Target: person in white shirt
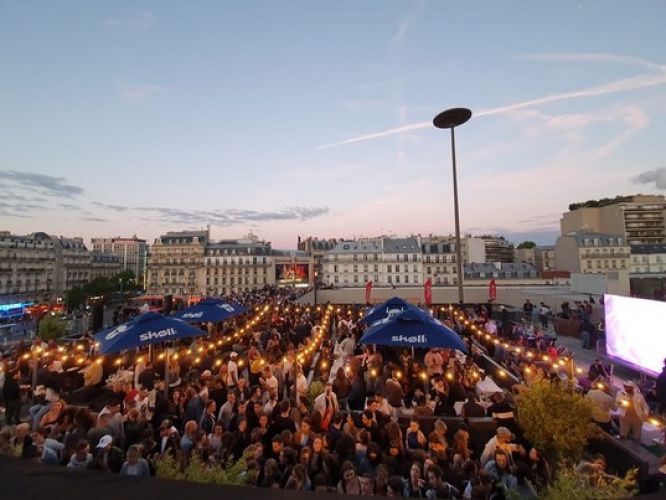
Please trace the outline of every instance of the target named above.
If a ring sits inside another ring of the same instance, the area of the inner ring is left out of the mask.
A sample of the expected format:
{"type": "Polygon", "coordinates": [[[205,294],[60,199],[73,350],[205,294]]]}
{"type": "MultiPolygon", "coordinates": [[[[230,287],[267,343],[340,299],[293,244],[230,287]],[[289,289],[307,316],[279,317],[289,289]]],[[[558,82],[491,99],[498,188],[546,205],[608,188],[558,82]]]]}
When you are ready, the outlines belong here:
{"type": "Polygon", "coordinates": [[[617,404],[620,409],[620,437],[624,439],[631,435],[634,440],[640,442],[643,421],[649,416],[649,408],[643,396],[636,385],[633,381],[624,382],[624,390],[617,393],[616,400],[617,404]]]}
{"type": "Polygon", "coordinates": [[[237,359],[238,355],[235,351],[230,354],[230,357],[227,368],[227,385],[228,389],[232,389],[236,387],[238,383],[238,370],[237,359]]]}

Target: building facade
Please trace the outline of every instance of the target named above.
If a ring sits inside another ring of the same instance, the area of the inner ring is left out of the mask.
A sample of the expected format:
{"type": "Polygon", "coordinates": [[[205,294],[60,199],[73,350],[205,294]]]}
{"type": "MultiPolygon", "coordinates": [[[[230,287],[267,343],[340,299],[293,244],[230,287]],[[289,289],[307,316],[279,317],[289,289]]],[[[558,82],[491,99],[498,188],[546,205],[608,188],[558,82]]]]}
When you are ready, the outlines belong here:
{"type": "Polygon", "coordinates": [[[630,266],[630,248],[623,235],[611,235],[602,233],[584,232],[575,233],[559,236],[555,246],[555,253],[556,269],[576,273],[602,273],[623,271],[628,273],[630,266]]]}
{"type": "Polygon", "coordinates": [[[146,240],[140,239],[135,235],[130,238],[117,237],[109,238],[92,238],[92,251],[116,255],[120,258],[121,266],[121,271],[131,270],[139,281],[143,280],[144,276],[148,251],[148,245],[146,240]]]}
{"type": "Polygon", "coordinates": [[[464,266],[464,276],[466,280],[498,279],[505,280],[513,280],[528,279],[533,280],[537,278],[538,274],[536,269],[533,265],[525,263],[473,263],[464,266]]]}
{"type": "Polygon", "coordinates": [[[455,245],[449,238],[444,238],[428,237],[421,240],[422,265],[423,273],[422,283],[425,283],[430,278],[432,285],[457,285],[457,273],[455,245]]]}
{"type": "Polygon", "coordinates": [[[324,285],[339,287],[355,287],[364,286],[369,280],[379,286],[380,282],[385,280],[384,268],[382,256],[383,250],[383,238],[368,239],[338,242],[334,248],[321,257],[322,281],[324,285]]]}
{"type": "Polygon", "coordinates": [[[666,276],[666,244],[649,244],[645,245],[631,245],[631,264],[630,271],[632,275],[661,274],[666,276]]]}
{"type": "Polygon", "coordinates": [[[205,281],[205,259],[206,247],[210,239],[210,232],[206,231],[194,231],[168,232],[156,239],[148,256],[145,287],[148,293],[161,295],[172,294],[187,296],[194,296],[203,294],[205,281]]]}
{"type": "Polygon", "coordinates": [[[562,234],[580,231],[587,231],[622,235],[630,245],[649,244],[666,244],[666,198],[662,195],[637,195],[606,201],[604,206],[585,206],[590,203],[570,206],[574,209],[564,214],[560,222],[562,234]]]}
{"type": "MultiPolygon", "coordinates": [[[[498,262],[510,263],[514,261],[514,245],[503,237],[489,236],[472,236],[468,235],[461,239],[461,251],[464,264],[498,262]]],[[[448,237],[450,241],[455,242],[455,238],[448,237]]]]}
{"type": "Polygon", "coordinates": [[[121,260],[119,256],[115,254],[92,251],[90,254],[90,275],[89,277],[91,281],[97,278],[111,278],[117,275],[123,270],[121,260]]]}
{"type": "Polygon", "coordinates": [[[518,263],[525,263],[530,265],[535,266],[536,262],[536,247],[532,248],[514,248],[514,258],[513,262],[518,263]]]}
{"type": "Polygon", "coordinates": [[[555,251],[555,245],[549,246],[538,246],[534,248],[534,264],[540,277],[545,274],[556,270],[555,251]]]}
{"type": "Polygon", "coordinates": [[[55,239],[55,268],[54,291],[56,295],[56,300],[63,297],[65,292],[73,288],[82,286],[90,281],[91,265],[91,258],[90,253],[84,243],[82,238],[69,238],[59,237],[55,239]]]}
{"type": "Polygon", "coordinates": [[[5,304],[17,302],[30,302],[43,303],[52,300],[55,284],[55,240],[45,233],[39,232],[24,236],[13,235],[3,230],[0,234],[0,304],[5,304]]]}
{"type": "Polygon", "coordinates": [[[205,255],[203,279],[201,286],[206,295],[217,296],[248,291],[275,283],[275,269],[270,243],[258,240],[254,235],[250,234],[247,238],[236,240],[225,240],[208,244],[205,249],[205,255]]]}

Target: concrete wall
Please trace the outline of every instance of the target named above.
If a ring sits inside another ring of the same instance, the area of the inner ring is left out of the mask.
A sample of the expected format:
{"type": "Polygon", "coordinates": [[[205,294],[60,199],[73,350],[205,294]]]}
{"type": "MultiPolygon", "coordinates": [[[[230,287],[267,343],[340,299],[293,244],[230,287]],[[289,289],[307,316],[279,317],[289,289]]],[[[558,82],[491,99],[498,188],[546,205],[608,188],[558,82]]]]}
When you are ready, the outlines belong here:
{"type": "MultiPolygon", "coordinates": [[[[534,303],[544,302],[555,311],[559,311],[563,301],[587,300],[588,295],[575,294],[565,287],[554,287],[544,286],[538,287],[504,286],[497,285],[497,303],[521,308],[528,298],[534,303]]],[[[365,304],[365,288],[345,288],[334,290],[318,290],[316,303],[321,304],[329,302],[335,304],[365,304]]],[[[396,296],[415,304],[424,303],[423,287],[414,288],[373,288],[371,300],[373,304],[381,303],[396,296]]],[[[432,287],[433,304],[454,304],[458,302],[458,292],[456,287],[432,287]]],[[[465,286],[464,291],[465,303],[486,303],[488,299],[488,286],[481,287],[465,286]]],[[[299,302],[306,304],[313,304],[315,299],[312,291],[300,298],[299,302]]]]}
{"type": "Polygon", "coordinates": [[[571,291],[579,293],[598,295],[605,293],[626,296],[630,296],[630,286],[629,273],[625,270],[619,270],[606,273],[572,273],[571,278],[571,291]]]}

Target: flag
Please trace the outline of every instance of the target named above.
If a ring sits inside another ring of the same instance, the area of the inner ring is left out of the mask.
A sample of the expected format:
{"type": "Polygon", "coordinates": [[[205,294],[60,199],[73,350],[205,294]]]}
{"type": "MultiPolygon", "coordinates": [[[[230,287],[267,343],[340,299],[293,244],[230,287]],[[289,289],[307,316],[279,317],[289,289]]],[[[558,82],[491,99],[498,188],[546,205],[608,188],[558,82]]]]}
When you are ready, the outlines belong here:
{"type": "Polygon", "coordinates": [[[428,278],[424,284],[424,290],[425,302],[428,307],[432,304],[432,283],[430,278],[428,278]]]}
{"type": "Polygon", "coordinates": [[[373,282],[372,281],[368,281],[365,288],[365,302],[370,304],[371,300],[371,295],[373,282]]]}
{"type": "Polygon", "coordinates": [[[491,301],[495,301],[497,297],[496,282],[494,278],[490,280],[489,285],[489,300],[491,301]]]}

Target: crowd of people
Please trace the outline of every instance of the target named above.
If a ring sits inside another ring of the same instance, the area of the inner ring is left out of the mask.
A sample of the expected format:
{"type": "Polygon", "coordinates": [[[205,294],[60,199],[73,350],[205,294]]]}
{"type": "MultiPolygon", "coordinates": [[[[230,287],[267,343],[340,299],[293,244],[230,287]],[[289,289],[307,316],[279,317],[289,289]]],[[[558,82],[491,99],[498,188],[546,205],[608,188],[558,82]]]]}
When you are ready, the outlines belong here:
{"type": "MultiPolygon", "coordinates": [[[[489,341],[487,351],[520,378],[511,390],[504,390],[483,370],[485,349],[472,341],[473,333],[464,318],[447,308],[437,308],[433,313],[463,336],[469,353],[436,348],[425,352],[376,348],[358,344],[367,326],[361,320],[366,309],[359,306],[298,306],[289,290],[268,288],[232,298],[246,304],[250,313],[219,325],[201,325],[207,334],[174,345],[168,366],[163,352],[128,352],[118,357],[98,358],[92,338],[70,348],[36,341],[29,351],[3,361],[5,422],[0,433],[0,453],[75,469],[100,469],[123,475],[150,476],[167,456],[182,470],[194,461],[228,466],[241,458],[245,463],[244,482],[252,486],[308,491],[336,491],[341,494],[381,495],[436,498],[503,498],[510,492],[523,498],[535,498],[553,479],[550,464],[523,436],[515,417],[515,397],[535,380],[560,377],[560,373],[489,341]],[[36,387],[30,403],[23,405],[34,362],[40,362],[36,387]],[[475,419],[492,423],[490,434],[475,432],[475,419]]],[[[469,315],[472,322],[498,338],[508,331],[480,310],[469,315]]],[[[580,465],[580,470],[592,475],[605,473],[605,458],[597,455],[580,465]]],[[[538,339],[534,346],[549,357],[553,346],[538,339]]],[[[625,430],[636,432],[636,427],[629,423],[625,430]]],[[[520,335],[515,342],[532,342],[520,335]]],[[[599,411],[599,425],[606,424],[599,411]]]]}

